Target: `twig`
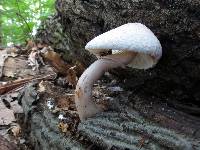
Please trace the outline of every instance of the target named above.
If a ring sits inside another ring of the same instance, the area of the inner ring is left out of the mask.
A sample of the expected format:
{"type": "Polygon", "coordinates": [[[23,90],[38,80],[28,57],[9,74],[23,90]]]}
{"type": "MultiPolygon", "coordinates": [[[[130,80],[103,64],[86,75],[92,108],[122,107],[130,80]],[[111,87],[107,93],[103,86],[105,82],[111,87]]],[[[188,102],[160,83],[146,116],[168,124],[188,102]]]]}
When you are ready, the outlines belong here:
{"type": "Polygon", "coordinates": [[[4,94],[18,87],[20,87],[27,83],[31,82],[38,81],[45,79],[48,80],[46,79],[51,79],[55,76],[53,75],[47,75],[43,77],[39,77],[33,78],[34,77],[22,79],[13,81],[12,83],[9,83],[5,85],[2,85],[0,88],[0,94],[4,94]]]}

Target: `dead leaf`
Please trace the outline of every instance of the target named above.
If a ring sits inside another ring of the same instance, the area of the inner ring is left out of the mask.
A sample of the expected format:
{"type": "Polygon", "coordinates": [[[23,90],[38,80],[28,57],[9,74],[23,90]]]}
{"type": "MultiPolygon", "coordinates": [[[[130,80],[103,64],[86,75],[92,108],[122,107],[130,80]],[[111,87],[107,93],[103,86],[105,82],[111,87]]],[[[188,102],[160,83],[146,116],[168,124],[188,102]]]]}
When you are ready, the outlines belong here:
{"type": "Polygon", "coordinates": [[[49,49],[46,47],[43,48],[46,50],[41,50],[45,52],[41,54],[43,55],[42,56],[44,57],[44,60],[48,61],[57,71],[58,72],[64,75],[67,75],[67,71],[71,66],[67,64],[61,59],[60,55],[55,52],[54,51],[49,49]]]}
{"type": "Polygon", "coordinates": [[[29,66],[33,67],[32,68],[32,70],[36,71],[40,71],[39,70],[40,63],[42,65],[45,65],[41,56],[40,55],[40,51],[37,51],[37,47],[33,47],[31,52],[28,57],[28,61],[27,61],[29,66]]]}
{"type": "Polygon", "coordinates": [[[38,89],[39,92],[44,92],[46,89],[44,83],[44,81],[41,81],[38,85],[39,88],[38,89]]]}
{"type": "Polygon", "coordinates": [[[3,74],[3,70],[5,61],[8,57],[10,55],[8,55],[6,50],[2,50],[1,52],[0,50],[0,78],[1,78],[3,74]]]}
{"type": "Polygon", "coordinates": [[[72,65],[67,64],[61,59],[60,55],[55,52],[54,51],[49,49],[46,47],[44,47],[42,51],[43,51],[43,53],[42,55],[46,61],[50,62],[53,67],[57,70],[57,72],[61,73],[62,75],[66,75],[66,80],[67,78],[68,83],[74,87],[76,86],[78,79],[77,75],[80,76],[83,72],[85,69],[83,65],[79,62],[78,63],[77,61],[75,66],[70,66],[72,65]]]}
{"type": "Polygon", "coordinates": [[[16,78],[20,77],[24,77],[29,76],[34,74],[33,72],[28,66],[26,58],[22,56],[18,56],[20,57],[14,57],[16,58],[11,57],[7,58],[7,60],[5,62],[3,70],[3,74],[1,75],[8,77],[16,77],[16,78]]]}
{"type": "Polygon", "coordinates": [[[60,122],[58,126],[58,128],[62,131],[60,132],[66,133],[68,131],[69,125],[66,123],[60,122]]]}
{"type": "Polygon", "coordinates": [[[68,83],[74,87],[76,87],[77,81],[78,81],[78,77],[76,76],[79,76],[83,73],[85,69],[83,65],[81,63],[77,62],[76,61],[76,65],[72,67],[70,67],[67,71],[67,77],[66,77],[68,82],[70,82],[68,83]]]}
{"type": "Polygon", "coordinates": [[[72,85],[74,88],[76,86],[78,79],[78,77],[76,75],[76,71],[73,69],[75,69],[75,65],[74,67],[70,67],[67,71],[67,77],[66,78],[70,85],[72,85]]]}
{"type": "Polygon", "coordinates": [[[12,57],[8,57],[5,62],[4,65],[3,69],[2,76],[8,77],[21,78],[34,77],[32,76],[44,75],[55,74],[53,68],[47,65],[43,66],[41,66],[40,71],[40,72],[33,71],[28,65],[27,60],[28,59],[24,56],[19,56],[14,58],[12,57]]]}
{"type": "Polygon", "coordinates": [[[15,123],[12,123],[10,128],[7,130],[11,131],[14,137],[18,137],[19,136],[21,132],[21,128],[19,124],[15,123]]]}
{"type": "Polygon", "coordinates": [[[85,69],[86,69],[83,64],[77,61],[75,64],[75,68],[73,69],[77,72],[76,73],[77,76],[81,76],[85,69]]]}
{"type": "Polygon", "coordinates": [[[18,48],[14,47],[10,47],[5,49],[6,50],[8,55],[12,57],[15,57],[19,55],[17,54],[19,50],[18,48]]]}
{"type": "Polygon", "coordinates": [[[15,115],[16,114],[22,114],[23,113],[23,109],[21,105],[19,105],[17,100],[10,102],[11,108],[9,109],[12,109],[15,115]]]}
{"type": "Polygon", "coordinates": [[[7,108],[4,104],[0,98],[0,125],[8,125],[13,122],[16,121],[13,110],[7,108]]]}
{"type": "Polygon", "coordinates": [[[17,113],[18,114],[23,113],[23,109],[21,105],[19,105],[17,100],[16,100],[18,96],[20,93],[18,92],[12,92],[14,93],[10,93],[2,95],[1,98],[2,100],[7,101],[8,104],[9,102],[10,109],[12,109],[15,115],[17,113]]]}
{"type": "Polygon", "coordinates": [[[57,107],[61,109],[64,108],[65,110],[69,108],[70,104],[72,103],[70,97],[62,96],[64,97],[59,97],[57,100],[57,107]]]}

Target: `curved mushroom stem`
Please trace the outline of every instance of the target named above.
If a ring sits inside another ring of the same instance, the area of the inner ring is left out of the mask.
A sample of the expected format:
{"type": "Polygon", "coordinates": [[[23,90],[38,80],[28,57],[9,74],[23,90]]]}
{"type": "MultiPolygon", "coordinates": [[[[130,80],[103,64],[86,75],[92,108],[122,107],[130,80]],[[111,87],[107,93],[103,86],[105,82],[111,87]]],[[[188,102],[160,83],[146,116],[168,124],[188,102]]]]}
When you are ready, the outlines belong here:
{"type": "Polygon", "coordinates": [[[94,82],[98,80],[103,74],[104,72],[109,70],[110,69],[120,67],[123,65],[126,65],[131,62],[131,61],[136,55],[136,53],[134,52],[129,52],[125,51],[127,52],[117,53],[119,54],[108,55],[99,59],[89,66],[80,77],[76,87],[75,94],[75,101],[77,110],[81,121],[85,120],[85,119],[94,115],[99,112],[104,111],[94,103],[92,99],[92,89],[94,82]]]}

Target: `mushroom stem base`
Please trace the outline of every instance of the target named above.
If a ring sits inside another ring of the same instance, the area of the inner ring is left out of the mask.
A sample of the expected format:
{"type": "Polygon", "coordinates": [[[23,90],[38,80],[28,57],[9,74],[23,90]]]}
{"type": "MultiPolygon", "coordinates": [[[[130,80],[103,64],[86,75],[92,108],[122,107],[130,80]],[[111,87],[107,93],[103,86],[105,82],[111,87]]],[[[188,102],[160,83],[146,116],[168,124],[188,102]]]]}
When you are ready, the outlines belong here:
{"type": "Polygon", "coordinates": [[[97,81],[104,73],[106,71],[111,70],[109,69],[120,67],[128,64],[136,55],[136,53],[132,52],[124,52],[116,54],[106,56],[99,59],[89,66],[81,76],[77,84],[75,92],[75,101],[77,110],[81,121],[85,120],[87,118],[95,115],[95,114],[100,112],[103,111],[100,107],[96,105],[92,99],[92,87],[95,81],[97,81]]]}

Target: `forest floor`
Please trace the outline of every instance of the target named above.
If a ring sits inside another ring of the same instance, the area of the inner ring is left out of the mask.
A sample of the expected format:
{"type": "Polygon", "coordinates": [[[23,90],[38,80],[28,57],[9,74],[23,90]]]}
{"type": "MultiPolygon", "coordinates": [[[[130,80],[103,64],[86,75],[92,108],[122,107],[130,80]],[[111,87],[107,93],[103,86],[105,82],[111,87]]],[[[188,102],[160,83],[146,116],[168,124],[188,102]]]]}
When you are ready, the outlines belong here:
{"type": "MultiPolygon", "coordinates": [[[[65,133],[69,132],[74,135],[76,134],[78,124],[80,121],[76,109],[74,99],[74,91],[78,78],[85,69],[82,64],[78,63],[74,64],[68,64],[63,61],[59,54],[55,52],[49,45],[36,44],[30,40],[25,47],[14,46],[0,49],[0,121],[0,143],[1,147],[0,150],[6,150],[17,149],[28,150],[33,148],[30,140],[29,140],[27,132],[30,132],[26,125],[24,112],[21,101],[23,92],[27,88],[26,86],[31,83],[37,83],[37,90],[40,94],[41,99],[46,100],[41,104],[55,116],[58,118],[57,127],[61,133],[65,133]]],[[[103,107],[107,107],[107,101],[112,99],[118,93],[123,91],[122,87],[117,86],[116,81],[112,79],[112,75],[107,72],[104,77],[106,80],[103,79],[100,83],[94,84],[93,97],[95,97],[95,101],[103,107]]],[[[87,145],[88,141],[81,137],[83,143],[87,145]]]]}
{"type": "MultiPolygon", "coordinates": [[[[75,115],[75,119],[74,130],[79,119],[76,112],[74,101],[74,88],[78,79],[76,74],[82,72],[84,68],[79,64],[73,66],[70,64],[66,64],[62,59],[59,54],[53,51],[53,49],[47,45],[37,44],[29,40],[26,47],[22,47],[16,46],[0,49],[0,140],[1,150],[22,149],[30,149],[29,141],[26,140],[25,133],[26,132],[23,127],[24,121],[24,112],[19,99],[23,91],[27,84],[35,82],[39,83],[39,89],[41,93],[50,93],[56,97],[58,94],[58,91],[63,91],[59,89],[50,90],[53,86],[51,82],[58,77],[58,73],[60,76],[57,80],[57,84],[63,87],[70,87],[67,95],[61,96],[56,107],[56,108],[51,100],[47,100],[46,103],[47,109],[52,110],[54,107],[54,113],[60,112],[62,109],[62,113],[66,109],[71,111],[75,115]]],[[[61,132],[66,132],[72,126],[63,121],[65,118],[61,112],[58,116],[60,121],[58,123],[58,127],[61,132]]],[[[63,93],[59,93],[61,95],[63,93]]]]}

